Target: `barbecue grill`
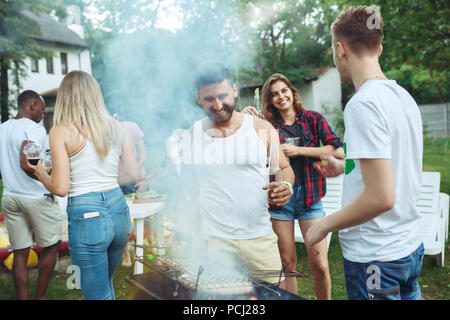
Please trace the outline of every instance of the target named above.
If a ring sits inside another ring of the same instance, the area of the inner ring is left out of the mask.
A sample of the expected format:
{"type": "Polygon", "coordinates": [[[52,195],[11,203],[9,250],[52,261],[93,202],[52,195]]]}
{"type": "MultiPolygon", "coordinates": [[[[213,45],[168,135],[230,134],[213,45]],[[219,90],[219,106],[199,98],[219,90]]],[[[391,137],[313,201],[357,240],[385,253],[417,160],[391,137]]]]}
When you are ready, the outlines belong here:
{"type": "Polygon", "coordinates": [[[291,277],[312,277],[299,271],[291,272],[285,272],[281,270],[267,270],[249,274],[245,269],[233,270],[222,270],[217,273],[217,269],[202,265],[198,265],[181,258],[168,255],[158,255],[150,258],[135,257],[135,262],[142,263],[149,268],[149,272],[135,275],[131,274],[125,279],[131,288],[131,298],[137,300],[263,300],[303,300],[305,299],[260,279],[267,277],[291,277]]]}

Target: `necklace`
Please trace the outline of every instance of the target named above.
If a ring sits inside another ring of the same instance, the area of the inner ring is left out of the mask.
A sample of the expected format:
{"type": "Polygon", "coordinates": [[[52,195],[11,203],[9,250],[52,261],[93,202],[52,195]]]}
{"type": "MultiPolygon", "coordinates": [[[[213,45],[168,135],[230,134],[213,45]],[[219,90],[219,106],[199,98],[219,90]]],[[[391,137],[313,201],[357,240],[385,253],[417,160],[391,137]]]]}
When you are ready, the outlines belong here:
{"type": "Polygon", "coordinates": [[[377,76],[371,76],[362,81],[359,87],[360,87],[366,82],[369,80],[373,80],[378,79],[383,80],[387,80],[387,77],[383,75],[384,76],[380,76],[376,75],[377,76]]]}

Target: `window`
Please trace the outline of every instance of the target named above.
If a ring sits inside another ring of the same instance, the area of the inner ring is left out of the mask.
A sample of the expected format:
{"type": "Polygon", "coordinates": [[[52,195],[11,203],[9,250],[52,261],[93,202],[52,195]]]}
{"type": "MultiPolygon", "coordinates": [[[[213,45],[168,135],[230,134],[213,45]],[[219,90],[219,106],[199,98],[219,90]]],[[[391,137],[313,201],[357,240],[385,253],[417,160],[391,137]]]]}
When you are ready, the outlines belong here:
{"type": "Polygon", "coordinates": [[[31,71],[33,72],[37,72],[35,73],[39,72],[39,68],[38,59],[32,58],[31,59],[31,71]]]}
{"type": "Polygon", "coordinates": [[[48,57],[46,63],[47,61],[47,73],[49,74],[53,74],[54,72],[53,57],[48,57]]]}
{"type": "Polygon", "coordinates": [[[67,53],[60,52],[61,64],[61,70],[62,74],[67,74],[68,72],[68,66],[67,57],[67,53]]]}

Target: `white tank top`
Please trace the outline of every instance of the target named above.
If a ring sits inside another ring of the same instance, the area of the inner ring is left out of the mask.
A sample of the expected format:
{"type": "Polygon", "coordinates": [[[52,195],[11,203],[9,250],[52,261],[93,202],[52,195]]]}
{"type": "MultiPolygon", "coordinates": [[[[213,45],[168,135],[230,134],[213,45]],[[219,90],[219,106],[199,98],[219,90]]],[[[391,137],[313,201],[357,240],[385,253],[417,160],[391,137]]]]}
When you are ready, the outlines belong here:
{"type": "Polygon", "coordinates": [[[253,116],[245,115],[243,123],[236,133],[224,138],[213,138],[204,131],[202,125],[202,119],[194,124],[193,141],[194,168],[199,184],[199,203],[203,221],[203,231],[205,235],[228,239],[250,239],[266,235],[273,232],[268,209],[268,193],[261,188],[268,183],[267,154],[267,148],[257,134],[254,127],[253,116]]]}
{"type": "Polygon", "coordinates": [[[97,192],[110,190],[119,187],[117,178],[118,174],[118,166],[122,153],[122,149],[112,141],[110,150],[104,161],[101,161],[92,143],[87,139],[86,139],[80,148],[69,156],[70,168],[70,184],[69,197],[72,197],[92,192],[97,192]]]}

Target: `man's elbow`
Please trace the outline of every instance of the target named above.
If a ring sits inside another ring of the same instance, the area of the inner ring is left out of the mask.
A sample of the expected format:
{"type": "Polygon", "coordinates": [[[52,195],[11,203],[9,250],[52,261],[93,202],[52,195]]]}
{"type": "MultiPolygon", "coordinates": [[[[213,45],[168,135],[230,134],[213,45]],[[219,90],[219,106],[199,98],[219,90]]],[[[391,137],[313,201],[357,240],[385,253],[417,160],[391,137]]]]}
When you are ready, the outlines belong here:
{"type": "Polygon", "coordinates": [[[395,205],[395,193],[383,193],[376,197],[376,201],[378,209],[379,212],[382,213],[393,209],[395,205]]]}
{"type": "Polygon", "coordinates": [[[62,191],[56,190],[53,194],[60,197],[65,197],[68,193],[68,191],[62,191]]]}
{"type": "Polygon", "coordinates": [[[59,185],[61,186],[56,186],[52,193],[57,196],[61,197],[65,197],[68,194],[69,190],[69,186],[67,185],[59,185]]]}

